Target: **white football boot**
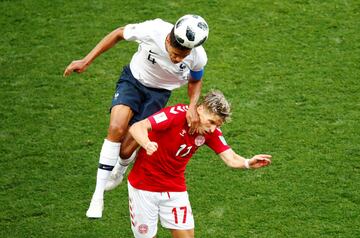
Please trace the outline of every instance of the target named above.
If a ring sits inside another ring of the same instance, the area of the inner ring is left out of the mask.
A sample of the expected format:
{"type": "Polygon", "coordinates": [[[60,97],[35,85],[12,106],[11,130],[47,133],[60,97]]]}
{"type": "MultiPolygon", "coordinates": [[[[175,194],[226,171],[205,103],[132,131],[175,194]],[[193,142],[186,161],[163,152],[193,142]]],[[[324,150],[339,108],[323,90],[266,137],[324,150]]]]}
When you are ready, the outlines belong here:
{"type": "Polygon", "coordinates": [[[114,167],[107,182],[105,187],[105,191],[109,191],[112,190],[118,186],[122,182],[123,178],[128,166],[123,166],[119,164],[119,160],[114,167]]]}
{"type": "Polygon", "coordinates": [[[108,191],[112,190],[117,187],[121,183],[123,179],[127,169],[130,163],[132,163],[135,159],[137,155],[138,149],[133,152],[133,153],[128,159],[124,159],[124,160],[119,157],[118,160],[111,173],[105,187],[105,191],[108,191]]]}
{"type": "Polygon", "coordinates": [[[89,218],[101,218],[102,216],[103,209],[104,205],[104,203],[103,199],[99,199],[97,200],[91,200],[90,206],[89,207],[86,213],[86,216],[89,218]]]}

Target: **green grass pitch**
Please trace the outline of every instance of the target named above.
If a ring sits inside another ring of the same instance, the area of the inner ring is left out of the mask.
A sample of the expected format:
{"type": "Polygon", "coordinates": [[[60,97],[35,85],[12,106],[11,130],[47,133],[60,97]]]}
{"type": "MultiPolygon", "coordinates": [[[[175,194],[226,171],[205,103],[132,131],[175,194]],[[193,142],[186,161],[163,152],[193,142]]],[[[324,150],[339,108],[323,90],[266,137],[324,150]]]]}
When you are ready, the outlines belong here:
{"type": "MultiPolygon", "coordinates": [[[[127,64],[137,47],[136,43],[122,42],[96,60],[85,73],[62,78],[63,69],[73,60],[82,58],[110,31],[126,24],[159,17],[170,22],[187,13],[201,14],[208,22],[210,27],[209,39],[205,44],[209,59],[205,74],[203,92],[213,89],[222,90],[233,105],[233,121],[222,128],[228,142],[238,153],[247,157],[259,153],[273,154],[273,164],[269,167],[254,171],[238,171],[227,168],[220,159],[208,149],[201,149],[189,163],[186,176],[196,224],[196,236],[213,238],[250,237],[360,237],[360,62],[360,2],[353,0],[240,1],[236,0],[182,1],[114,1],[86,0],[82,1],[2,0],[0,4],[0,187],[0,237],[132,237],[128,212],[127,189],[124,185],[106,194],[104,217],[100,220],[88,220],[85,215],[94,187],[99,152],[106,133],[109,119],[108,109],[117,79],[123,65],[127,64]]],[[[175,90],[168,104],[186,102],[186,88],[175,90]]],[[[158,237],[170,237],[169,231],[159,228],[158,237]]]]}

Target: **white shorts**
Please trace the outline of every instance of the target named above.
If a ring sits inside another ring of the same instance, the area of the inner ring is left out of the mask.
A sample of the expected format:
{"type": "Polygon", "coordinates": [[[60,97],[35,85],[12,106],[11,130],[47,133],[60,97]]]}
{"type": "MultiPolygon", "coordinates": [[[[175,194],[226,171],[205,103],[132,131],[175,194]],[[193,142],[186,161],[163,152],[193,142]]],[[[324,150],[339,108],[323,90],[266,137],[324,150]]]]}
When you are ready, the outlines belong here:
{"type": "Polygon", "coordinates": [[[129,206],[131,223],[131,227],[135,238],[151,238],[155,236],[157,232],[157,228],[158,218],[160,217],[161,224],[164,228],[182,230],[194,229],[194,220],[187,192],[153,192],[136,189],[128,182],[129,206]]]}

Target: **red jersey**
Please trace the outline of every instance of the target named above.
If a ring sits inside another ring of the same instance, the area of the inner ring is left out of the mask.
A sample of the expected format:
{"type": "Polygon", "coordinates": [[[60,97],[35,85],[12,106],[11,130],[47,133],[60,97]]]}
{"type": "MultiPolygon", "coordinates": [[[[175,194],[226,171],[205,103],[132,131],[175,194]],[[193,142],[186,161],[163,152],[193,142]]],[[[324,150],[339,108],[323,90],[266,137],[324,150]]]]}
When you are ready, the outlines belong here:
{"type": "Polygon", "coordinates": [[[134,165],[128,177],[129,182],[134,187],[138,189],[155,192],[181,192],[186,191],[186,186],[184,173],[188,162],[199,147],[205,144],[211,148],[217,154],[218,154],[230,148],[223,137],[221,132],[218,128],[212,133],[202,135],[195,133],[191,136],[188,131],[189,129],[186,119],[186,113],[188,106],[183,104],[179,104],[174,106],[165,108],[151,116],[147,119],[151,122],[152,129],[149,133],[149,139],[158,143],[158,149],[150,156],[146,154],[146,150],[142,148],[139,151],[134,165]]]}

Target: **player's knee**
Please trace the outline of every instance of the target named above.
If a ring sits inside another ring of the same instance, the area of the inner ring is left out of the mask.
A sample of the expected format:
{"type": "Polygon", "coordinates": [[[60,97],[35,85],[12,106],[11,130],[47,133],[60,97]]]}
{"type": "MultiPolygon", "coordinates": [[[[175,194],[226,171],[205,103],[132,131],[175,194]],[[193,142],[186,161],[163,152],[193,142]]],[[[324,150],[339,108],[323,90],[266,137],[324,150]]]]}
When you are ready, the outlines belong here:
{"type": "Polygon", "coordinates": [[[125,126],[114,123],[110,123],[108,130],[108,136],[109,134],[112,138],[113,137],[120,139],[123,138],[123,137],[127,131],[127,127],[125,127],[125,126]]]}
{"type": "Polygon", "coordinates": [[[129,148],[128,148],[124,147],[126,148],[121,147],[120,153],[120,157],[123,159],[127,159],[131,157],[130,156],[134,153],[132,152],[135,151],[129,148]]]}

